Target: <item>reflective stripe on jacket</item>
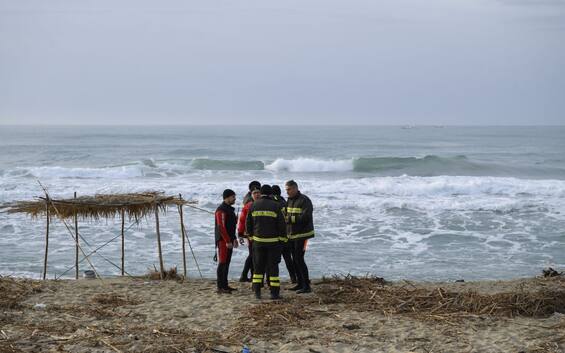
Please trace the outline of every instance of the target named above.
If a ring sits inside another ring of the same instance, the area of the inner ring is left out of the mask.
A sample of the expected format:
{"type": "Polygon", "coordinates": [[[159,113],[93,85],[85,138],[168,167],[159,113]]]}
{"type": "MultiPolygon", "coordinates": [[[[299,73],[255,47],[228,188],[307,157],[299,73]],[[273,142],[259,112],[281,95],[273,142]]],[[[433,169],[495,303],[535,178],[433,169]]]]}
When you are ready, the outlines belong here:
{"type": "Polygon", "coordinates": [[[254,241],[256,245],[266,246],[271,245],[276,245],[287,241],[285,221],[279,203],[266,196],[262,196],[259,200],[253,202],[247,214],[246,225],[246,230],[250,239],[254,241]]]}
{"type": "Polygon", "coordinates": [[[313,206],[311,200],[306,195],[299,193],[293,198],[289,198],[287,201],[287,205],[285,209],[287,226],[287,233],[290,240],[301,239],[308,239],[314,237],[313,210],[313,206]]]}

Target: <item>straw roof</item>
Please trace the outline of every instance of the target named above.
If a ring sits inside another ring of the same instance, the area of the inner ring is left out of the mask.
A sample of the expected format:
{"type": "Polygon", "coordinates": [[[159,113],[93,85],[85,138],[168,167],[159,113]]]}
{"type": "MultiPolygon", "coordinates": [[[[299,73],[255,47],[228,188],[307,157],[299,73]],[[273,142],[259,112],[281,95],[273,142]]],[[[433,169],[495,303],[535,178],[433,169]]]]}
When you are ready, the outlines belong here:
{"type": "Polygon", "coordinates": [[[48,199],[44,197],[40,197],[34,201],[19,201],[9,204],[0,207],[9,213],[25,213],[33,217],[45,216],[47,209],[46,205],[49,204],[49,212],[51,217],[71,218],[76,214],[79,218],[88,219],[113,218],[117,216],[121,216],[122,211],[131,219],[139,220],[149,214],[153,214],[156,206],[162,211],[166,211],[168,206],[178,206],[186,204],[191,204],[195,202],[182,199],[178,196],[166,196],[164,193],[156,191],[150,191],[141,193],[111,194],[97,194],[93,196],[85,196],[69,199],[48,199]]]}

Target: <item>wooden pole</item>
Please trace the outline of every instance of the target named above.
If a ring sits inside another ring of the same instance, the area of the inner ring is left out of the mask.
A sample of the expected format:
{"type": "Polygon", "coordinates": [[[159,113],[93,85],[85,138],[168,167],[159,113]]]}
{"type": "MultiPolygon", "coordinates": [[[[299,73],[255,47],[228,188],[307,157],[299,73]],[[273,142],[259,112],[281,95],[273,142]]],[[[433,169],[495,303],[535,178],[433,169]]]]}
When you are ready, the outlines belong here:
{"type": "Polygon", "coordinates": [[[124,276],[125,270],[125,239],[124,235],[125,219],[125,213],[124,209],[122,209],[121,214],[122,223],[121,224],[121,275],[124,276]]]}
{"type": "MultiPolygon", "coordinates": [[[[62,222],[72,238],[74,239],[74,235],[70,227],[65,220],[61,215],[58,210],[56,206],[50,198],[49,194],[47,190],[39,180],[37,180],[38,183],[44,191],[46,196],[45,200],[48,206],[50,204],[53,208],[59,218],[62,222]]],[[[103,281],[101,277],[83,249],[79,245],[79,248],[82,253],[84,257],[91,267],[95,273],[97,277],[98,278],[102,281],[103,281]]],[[[49,209],[47,209],[47,213],[49,214],[49,209]]]]}
{"type": "MultiPolygon", "coordinates": [[[[182,248],[183,269],[184,271],[184,278],[187,279],[187,268],[186,261],[185,240],[185,230],[183,216],[183,208],[182,203],[179,207],[180,221],[181,228],[182,248]]],[[[182,202],[182,196],[183,195],[179,194],[179,198],[182,202]]]]}
{"type": "Polygon", "coordinates": [[[46,204],[46,228],[45,249],[44,261],[43,272],[43,280],[47,279],[46,278],[47,268],[48,255],[49,235],[50,221],[49,204],[49,200],[47,197],[46,204]]]}
{"type": "MultiPolygon", "coordinates": [[[[79,243],[78,222],[78,217],[76,211],[74,215],[75,227],[75,277],[77,281],[79,278],[79,243]]],[[[74,199],[76,200],[77,196],[77,192],[74,192],[74,199]]]]}
{"type": "Polygon", "coordinates": [[[158,205],[156,202],[155,207],[156,228],[158,247],[159,258],[160,270],[160,278],[164,280],[164,266],[162,254],[161,240],[160,236],[159,221],[159,210],[158,205]]]}

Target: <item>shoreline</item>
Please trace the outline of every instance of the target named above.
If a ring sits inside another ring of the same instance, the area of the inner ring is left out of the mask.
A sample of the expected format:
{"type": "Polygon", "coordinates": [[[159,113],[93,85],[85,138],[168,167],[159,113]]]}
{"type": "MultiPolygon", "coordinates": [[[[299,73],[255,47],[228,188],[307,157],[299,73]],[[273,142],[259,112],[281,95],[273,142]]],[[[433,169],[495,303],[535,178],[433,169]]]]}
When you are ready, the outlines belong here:
{"type": "MultiPolygon", "coordinates": [[[[312,280],[313,294],[299,295],[287,290],[291,285],[286,281],[282,285],[283,301],[255,300],[248,283],[230,282],[238,290],[232,294],[216,295],[214,280],[158,281],[142,278],[116,278],[100,280],[52,280],[42,281],[0,276],[0,352],[38,352],[56,350],[67,352],[240,352],[245,344],[254,352],[509,352],[563,352],[565,348],[565,276],[547,277],[538,277],[503,281],[439,282],[396,281],[383,283],[378,277],[336,277],[312,280]]],[[[268,298],[268,290],[263,290],[263,296],[268,298]]]]}

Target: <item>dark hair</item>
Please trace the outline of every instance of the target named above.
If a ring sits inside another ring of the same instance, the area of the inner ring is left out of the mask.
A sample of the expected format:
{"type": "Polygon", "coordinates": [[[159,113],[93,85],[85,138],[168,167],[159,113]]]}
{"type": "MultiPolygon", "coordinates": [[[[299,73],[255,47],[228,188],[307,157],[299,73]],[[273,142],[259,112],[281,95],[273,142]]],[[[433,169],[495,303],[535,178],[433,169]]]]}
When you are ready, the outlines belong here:
{"type": "Polygon", "coordinates": [[[280,196],[281,194],[281,188],[277,185],[273,185],[271,186],[273,194],[273,195],[280,196]]]}
{"type": "Polygon", "coordinates": [[[288,186],[294,186],[298,187],[298,185],[294,180],[290,180],[286,182],[285,185],[288,186]]]}
{"type": "Polygon", "coordinates": [[[253,180],[255,181],[250,182],[248,187],[250,192],[251,191],[254,189],[260,189],[261,187],[261,183],[259,181],[253,180]]]}
{"type": "Polygon", "coordinates": [[[264,195],[271,195],[272,193],[272,189],[270,185],[266,185],[266,184],[261,186],[261,194],[264,195]]]}
{"type": "Polygon", "coordinates": [[[225,199],[236,194],[235,193],[233,190],[229,189],[225,189],[223,192],[222,197],[223,195],[223,199],[225,199]]]}

